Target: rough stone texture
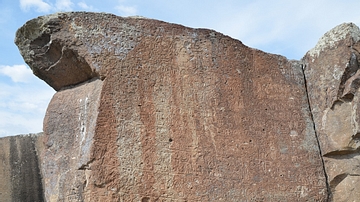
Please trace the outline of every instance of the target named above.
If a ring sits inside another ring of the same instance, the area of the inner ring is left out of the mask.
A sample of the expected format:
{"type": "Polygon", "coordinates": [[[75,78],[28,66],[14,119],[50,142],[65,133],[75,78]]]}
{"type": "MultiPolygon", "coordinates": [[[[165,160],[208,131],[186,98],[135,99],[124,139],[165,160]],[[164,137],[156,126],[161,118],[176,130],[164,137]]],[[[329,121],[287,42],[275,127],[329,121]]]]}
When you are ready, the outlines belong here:
{"type": "Polygon", "coordinates": [[[360,174],[359,85],[360,29],[353,24],[342,24],[325,34],[314,48],[307,53],[301,61],[289,61],[284,57],[267,53],[244,46],[241,42],[211,30],[195,29],[144,18],[123,18],[108,14],[84,13],[58,13],[28,21],[17,33],[16,42],[25,60],[36,75],[45,81],[57,91],[49,105],[44,123],[44,135],[19,136],[0,139],[0,178],[0,199],[7,201],[230,201],[356,201],[360,198],[360,174]]]}
{"type": "Polygon", "coordinates": [[[139,18],[123,18],[108,14],[84,13],[59,13],[31,20],[18,30],[16,42],[24,58],[36,75],[45,81],[57,91],[48,108],[44,123],[45,149],[42,164],[46,201],[289,201],[293,200],[308,201],[326,201],[329,196],[321,157],[310,113],[301,63],[247,47],[240,42],[211,30],[189,28],[154,20],[139,18]]]}
{"type": "MultiPolygon", "coordinates": [[[[100,95],[103,83],[100,79],[93,79],[74,87],[57,92],[52,99],[50,103],[44,120],[45,148],[42,164],[42,172],[44,180],[46,201],[83,201],[86,194],[85,189],[90,182],[88,178],[88,170],[93,160],[92,150],[97,122],[100,95]]],[[[88,201],[95,201],[88,198],[88,201]]]]}
{"type": "Polygon", "coordinates": [[[0,138],[0,201],[15,202],[21,201],[22,202],[39,202],[44,201],[43,190],[39,165],[38,152],[39,150],[43,150],[41,147],[42,143],[41,142],[42,134],[31,134],[29,135],[21,135],[17,136],[0,138]]]}
{"type": "Polygon", "coordinates": [[[58,91],[49,105],[44,123],[44,134],[0,138],[0,201],[291,201],[357,201],[360,197],[360,174],[359,85],[360,29],[353,24],[342,24],[325,34],[314,48],[307,53],[301,61],[289,61],[284,57],[249,48],[238,41],[211,30],[195,29],[142,18],[123,18],[107,14],[83,13],[60,13],[34,19],[18,30],[16,42],[25,60],[37,75],[58,91]]]}
{"type": "Polygon", "coordinates": [[[344,23],[331,30],[323,36],[315,47],[307,53],[303,59],[306,65],[305,74],[307,83],[309,98],[317,134],[318,135],[327,175],[334,201],[358,201],[360,188],[359,184],[360,176],[360,152],[359,103],[360,70],[359,72],[360,31],[358,27],[351,23],[344,23]]]}

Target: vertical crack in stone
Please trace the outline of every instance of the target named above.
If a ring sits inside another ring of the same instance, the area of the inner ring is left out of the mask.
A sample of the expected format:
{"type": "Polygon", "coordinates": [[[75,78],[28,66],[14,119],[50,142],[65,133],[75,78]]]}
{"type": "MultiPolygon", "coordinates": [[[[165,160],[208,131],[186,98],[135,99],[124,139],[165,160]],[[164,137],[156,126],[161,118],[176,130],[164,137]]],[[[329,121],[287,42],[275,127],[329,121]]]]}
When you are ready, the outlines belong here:
{"type": "MultiPolygon", "coordinates": [[[[107,14],[83,13],[67,13],[43,17],[32,21],[18,32],[17,41],[24,59],[32,65],[34,73],[58,91],[49,107],[44,126],[49,147],[44,154],[46,162],[43,169],[47,185],[44,189],[46,198],[57,200],[105,201],[124,200],[128,201],[177,200],[205,201],[212,200],[288,200],[305,197],[309,200],[329,201],[334,198],[331,185],[342,181],[342,175],[332,181],[332,169],[327,165],[326,146],[322,140],[321,123],[317,121],[315,102],[309,94],[311,80],[307,84],[304,68],[302,72],[304,78],[298,77],[298,71],[288,70],[286,59],[245,47],[242,43],[209,30],[195,30],[152,20],[140,20],[126,19],[107,14]],[[86,97],[96,89],[96,101],[91,110],[81,108],[86,92],[86,97]],[[104,81],[89,87],[82,83],[99,77],[104,81]],[[279,74],[277,67],[292,83],[277,78],[279,74]],[[306,139],[297,137],[300,130],[306,139]],[[173,119],[168,122],[161,120],[165,117],[173,119]],[[287,144],[291,144],[294,149],[291,153],[287,144]],[[219,149],[214,153],[210,151],[214,146],[219,149]],[[304,107],[310,114],[303,116],[304,107]],[[169,47],[174,53],[169,53],[165,47],[169,47]],[[169,103],[162,101],[170,96],[169,103]],[[175,116],[165,116],[173,111],[175,116]],[[81,117],[84,111],[89,117],[81,117]],[[304,143],[312,147],[301,147],[304,143]],[[285,120],[289,124],[279,124],[285,120]],[[202,135],[195,138],[196,132],[202,135]],[[259,106],[266,107],[264,112],[259,106]],[[97,112],[90,117],[91,111],[97,112]],[[315,133],[307,133],[313,129],[315,133]],[[153,152],[154,148],[160,152],[153,152]]],[[[356,57],[352,57],[339,97],[349,100],[353,99],[353,93],[360,83],[355,75],[358,67],[356,57]]],[[[328,47],[325,39],[312,53],[318,55],[328,47]]],[[[331,89],[331,95],[335,94],[337,89],[331,89]]],[[[340,78],[340,68],[335,76],[340,78]]],[[[317,69],[313,75],[317,79],[317,69]]]]}
{"type": "Polygon", "coordinates": [[[319,149],[319,152],[323,169],[324,171],[325,178],[327,191],[327,200],[325,201],[330,201],[331,197],[331,191],[325,166],[325,163],[323,157],[320,143],[316,128],[314,117],[312,111],[310,99],[308,90],[306,77],[305,72],[305,68],[306,68],[305,64],[302,64],[302,72],[304,80],[304,86],[309,109],[311,120],[313,124],[313,127],[317,144],[319,149]]]}

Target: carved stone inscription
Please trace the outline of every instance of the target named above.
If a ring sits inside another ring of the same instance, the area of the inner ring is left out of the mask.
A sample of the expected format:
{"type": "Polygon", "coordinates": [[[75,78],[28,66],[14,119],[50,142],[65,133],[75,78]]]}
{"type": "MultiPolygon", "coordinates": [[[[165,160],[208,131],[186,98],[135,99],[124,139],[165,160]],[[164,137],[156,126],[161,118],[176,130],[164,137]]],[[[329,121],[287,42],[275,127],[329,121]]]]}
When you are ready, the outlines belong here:
{"type": "Polygon", "coordinates": [[[187,34],[169,36],[165,33],[152,37],[145,37],[111,73],[104,83],[108,99],[117,100],[110,106],[116,115],[117,141],[119,159],[120,179],[117,189],[121,198],[125,200],[142,201],[156,200],[163,201],[179,200],[198,201],[218,201],[259,200],[270,201],[300,199],[322,200],[327,197],[325,178],[309,112],[301,67],[288,61],[282,57],[247,48],[239,42],[207,30],[187,34]]]}
{"type": "Polygon", "coordinates": [[[40,77],[58,91],[49,106],[44,125],[46,148],[42,170],[46,201],[281,201],[325,201],[328,197],[323,167],[309,110],[301,66],[282,57],[246,47],[241,42],[211,30],[186,28],[182,26],[143,18],[123,18],[107,14],[85,13],[59,13],[32,20],[19,30],[16,41],[26,61],[40,77]]]}

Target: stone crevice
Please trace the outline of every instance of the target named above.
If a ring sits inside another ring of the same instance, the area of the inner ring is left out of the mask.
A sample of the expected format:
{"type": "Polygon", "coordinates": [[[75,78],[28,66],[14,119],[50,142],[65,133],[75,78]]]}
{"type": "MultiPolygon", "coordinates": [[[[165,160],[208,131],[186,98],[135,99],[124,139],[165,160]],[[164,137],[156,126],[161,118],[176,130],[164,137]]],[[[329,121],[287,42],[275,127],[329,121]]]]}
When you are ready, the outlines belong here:
{"type": "Polygon", "coordinates": [[[351,102],[353,99],[356,92],[360,85],[360,75],[359,66],[356,54],[353,52],[351,55],[342,77],[341,80],[338,93],[338,99],[343,101],[346,102],[351,102]]]}
{"type": "Polygon", "coordinates": [[[316,140],[318,146],[319,154],[321,159],[322,167],[324,172],[326,185],[327,189],[327,199],[325,200],[330,201],[331,199],[331,190],[330,185],[328,180],[328,176],[326,170],[324,159],[322,153],[320,141],[317,133],[316,126],[312,109],[311,104],[309,97],[307,81],[305,73],[306,65],[304,62],[302,65],[303,67],[301,68],[304,81],[304,87],[308,104],[309,110],[310,115],[313,126],[313,128],[316,140]]]}
{"type": "Polygon", "coordinates": [[[341,159],[351,159],[356,156],[360,155],[360,147],[359,147],[355,149],[349,148],[351,149],[340,150],[332,151],[325,154],[323,156],[328,158],[341,159]]]}
{"type": "Polygon", "coordinates": [[[340,184],[345,178],[349,176],[349,174],[347,173],[343,173],[341,174],[340,174],[336,176],[331,180],[330,185],[331,190],[334,190],[338,184],[340,184]]]}
{"type": "Polygon", "coordinates": [[[90,165],[91,167],[91,162],[92,164],[95,159],[96,158],[94,158],[93,158],[86,163],[81,165],[78,169],[79,170],[91,170],[90,165]]]}

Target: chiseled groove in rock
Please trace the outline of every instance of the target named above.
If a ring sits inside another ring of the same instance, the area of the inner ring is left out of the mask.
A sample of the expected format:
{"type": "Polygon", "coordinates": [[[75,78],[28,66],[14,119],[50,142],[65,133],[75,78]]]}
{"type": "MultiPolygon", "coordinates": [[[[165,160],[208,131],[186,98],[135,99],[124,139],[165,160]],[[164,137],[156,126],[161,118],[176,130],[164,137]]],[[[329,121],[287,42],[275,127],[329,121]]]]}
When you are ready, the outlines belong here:
{"type": "Polygon", "coordinates": [[[322,167],[324,172],[325,180],[327,188],[327,201],[331,200],[331,188],[329,183],[328,176],[326,170],[324,159],[322,153],[321,146],[317,132],[316,126],[310,100],[309,95],[306,76],[305,74],[306,64],[303,63],[302,66],[303,66],[302,70],[304,82],[304,86],[307,98],[307,101],[311,118],[313,125],[315,136],[319,150],[319,154],[321,159],[322,167]]]}

